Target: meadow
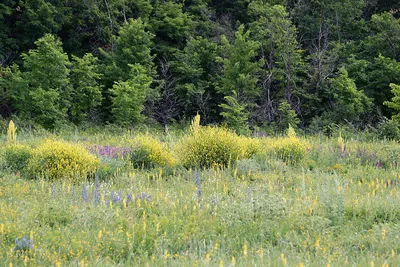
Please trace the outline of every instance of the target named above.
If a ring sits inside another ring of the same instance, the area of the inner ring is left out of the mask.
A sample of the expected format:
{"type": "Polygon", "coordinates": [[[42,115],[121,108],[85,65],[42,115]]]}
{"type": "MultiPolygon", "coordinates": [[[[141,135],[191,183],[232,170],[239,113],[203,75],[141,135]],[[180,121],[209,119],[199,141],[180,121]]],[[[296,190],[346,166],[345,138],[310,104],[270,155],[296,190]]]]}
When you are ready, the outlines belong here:
{"type": "Polygon", "coordinates": [[[55,134],[44,131],[32,132],[10,130],[1,136],[0,207],[0,266],[335,266],[398,266],[400,262],[400,189],[399,166],[400,146],[396,141],[364,139],[337,134],[329,138],[324,136],[301,136],[290,130],[285,136],[265,137],[242,137],[222,128],[201,126],[194,120],[188,129],[168,133],[117,131],[73,131],[55,134]]]}

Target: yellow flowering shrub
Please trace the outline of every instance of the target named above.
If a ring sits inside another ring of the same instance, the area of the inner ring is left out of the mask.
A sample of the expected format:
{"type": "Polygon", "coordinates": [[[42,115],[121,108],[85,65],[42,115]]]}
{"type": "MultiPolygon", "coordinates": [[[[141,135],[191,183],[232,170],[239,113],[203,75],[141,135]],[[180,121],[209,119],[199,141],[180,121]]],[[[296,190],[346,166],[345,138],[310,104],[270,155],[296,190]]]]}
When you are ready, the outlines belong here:
{"type": "Polygon", "coordinates": [[[260,139],[256,138],[244,137],[238,137],[238,142],[242,145],[243,153],[243,158],[250,158],[256,155],[260,155],[264,153],[265,151],[263,144],[260,139]]]}
{"type": "Polygon", "coordinates": [[[208,127],[201,127],[194,132],[192,132],[184,137],[180,141],[177,146],[177,154],[179,155],[180,161],[185,167],[209,167],[216,166],[225,167],[239,159],[244,157],[244,149],[239,137],[234,133],[223,128],[206,126],[208,127]]]}
{"type": "Polygon", "coordinates": [[[28,161],[32,154],[32,149],[28,146],[20,144],[11,144],[6,146],[5,145],[3,157],[4,155],[5,166],[13,171],[17,171],[22,172],[25,167],[28,161]]]}
{"type": "Polygon", "coordinates": [[[96,157],[88,152],[84,147],[76,144],[71,144],[64,141],[47,140],[32,151],[32,155],[27,164],[26,169],[29,176],[33,177],[37,177],[42,175],[52,180],[65,179],[72,181],[77,181],[86,179],[87,177],[95,172],[101,161],[96,157]]]}
{"type": "Polygon", "coordinates": [[[294,136],[289,137],[281,138],[280,138],[275,141],[273,145],[274,152],[275,152],[277,156],[285,162],[287,163],[294,164],[300,161],[305,157],[307,150],[308,143],[306,141],[294,136]]]}
{"type": "Polygon", "coordinates": [[[150,136],[146,135],[140,135],[135,137],[132,144],[131,160],[135,168],[148,168],[161,167],[172,166],[175,164],[175,160],[172,154],[166,145],[158,140],[150,136]]]}

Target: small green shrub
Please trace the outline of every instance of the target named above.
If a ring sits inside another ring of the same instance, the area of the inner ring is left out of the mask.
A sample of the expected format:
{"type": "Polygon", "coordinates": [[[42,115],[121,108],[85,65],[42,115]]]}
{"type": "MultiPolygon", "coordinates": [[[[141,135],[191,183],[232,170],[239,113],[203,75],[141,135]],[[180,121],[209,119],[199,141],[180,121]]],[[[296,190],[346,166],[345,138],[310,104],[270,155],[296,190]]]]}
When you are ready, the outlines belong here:
{"type": "Polygon", "coordinates": [[[166,145],[159,141],[147,135],[141,135],[136,137],[133,141],[133,148],[131,154],[131,159],[132,163],[135,168],[148,168],[161,167],[172,166],[175,164],[175,160],[173,156],[168,149],[166,145]]]}
{"type": "Polygon", "coordinates": [[[103,181],[111,178],[115,176],[122,170],[125,168],[126,162],[122,160],[114,158],[102,158],[99,166],[97,169],[96,175],[98,175],[99,179],[103,181]]]}
{"type": "Polygon", "coordinates": [[[378,124],[377,131],[378,136],[380,139],[384,139],[399,140],[400,138],[400,125],[398,121],[385,119],[383,121],[378,124]]]}
{"type": "Polygon", "coordinates": [[[26,165],[32,154],[32,149],[29,147],[24,145],[18,144],[13,144],[5,147],[4,156],[5,163],[5,167],[8,168],[13,171],[23,171],[26,166],[26,165]]]}
{"type": "Polygon", "coordinates": [[[47,140],[33,151],[32,155],[27,164],[26,169],[29,176],[34,178],[42,175],[47,178],[52,180],[67,179],[73,182],[86,179],[87,177],[95,172],[100,162],[98,158],[88,152],[83,146],[67,143],[63,141],[47,140]]]}
{"type": "Polygon", "coordinates": [[[177,154],[179,154],[180,162],[186,167],[224,167],[229,165],[239,159],[244,158],[244,150],[239,138],[236,134],[223,128],[213,127],[202,127],[196,131],[186,136],[181,140],[177,146],[177,154]]]}

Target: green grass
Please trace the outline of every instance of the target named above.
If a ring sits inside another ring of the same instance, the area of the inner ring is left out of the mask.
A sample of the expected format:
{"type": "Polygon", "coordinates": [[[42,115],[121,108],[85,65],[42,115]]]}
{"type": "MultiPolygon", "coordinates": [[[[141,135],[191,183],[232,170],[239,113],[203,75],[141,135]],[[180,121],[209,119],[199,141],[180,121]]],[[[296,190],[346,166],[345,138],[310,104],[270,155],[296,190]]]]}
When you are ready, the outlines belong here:
{"type": "MultiPolygon", "coordinates": [[[[250,159],[241,160],[235,165],[225,169],[188,170],[179,166],[169,169],[137,170],[125,159],[102,159],[110,165],[107,173],[101,178],[98,186],[93,179],[80,184],[42,179],[28,180],[21,174],[7,169],[2,158],[0,177],[0,266],[73,266],[234,266],[377,266],[397,266],[400,259],[400,179],[396,161],[400,147],[396,142],[346,140],[344,148],[340,147],[336,138],[330,139],[321,137],[306,137],[310,145],[306,157],[300,162],[293,165],[284,163],[271,153],[262,154],[250,159]],[[33,247],[14,251],[16,240],[25,236],[32,241],[33,247]]],[[[87,145],[104,145],[125,146],[136,134],[131,132],[108,133],[76,132],[62,134],[66,140],[87,145]]],[[[20,143],[34,146],[44,138],[41,134],[16,136],[20,143]]],[[[172,147],[181,136],[158,136],[172,147]]]]}

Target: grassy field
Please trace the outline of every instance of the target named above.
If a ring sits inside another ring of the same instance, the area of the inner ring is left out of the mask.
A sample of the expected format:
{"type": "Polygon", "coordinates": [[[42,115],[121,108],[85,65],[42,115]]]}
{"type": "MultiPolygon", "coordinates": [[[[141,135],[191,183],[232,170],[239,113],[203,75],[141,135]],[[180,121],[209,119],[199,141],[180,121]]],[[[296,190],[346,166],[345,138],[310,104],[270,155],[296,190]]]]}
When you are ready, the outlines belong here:
{"type": "MultiPolygon", "coordinates": [[[[142,135],[136,143],[137,134],[130,132],[115,133],[87,132],[73,132],[56,136],[45,132],[16,136],[18,145],[32,150],[32,157],[37,157],[45,139],[57,140],[85,148],[100,161],[96,172],[90,175],[56,177],[51,175],[50,167],[44,164],[40,175],[32,173],[34,159],[25,159],[19,154],[13,158],[9,156],[15,145],[3,134],[1,146],[0,199],[0,266],[400,266],[400,182],[398,165],[400,146],[393,141],[365,141],[339,137],[327,138],[322,136],[306,137],[269,137],[237,138],[235,142],[248,144],[253,152],[228,160],[226,164],[219,162],[209,165],[203,162],[200,166],[188,163],[189,153],[185,148],[190,142],[186,138],[206,138],[195,135],[192,129],[184,133],[142,135]],[[155,157],[147,157],[153,164],[138,160],[138,145],[148,142],[157,142],[171,154],[165,155],[151,149],[155,157]],[[287,142],[294,139],[295,146],[287,142]]],[[[204,156],[197,152],[196,157],[204,156]]]]}

